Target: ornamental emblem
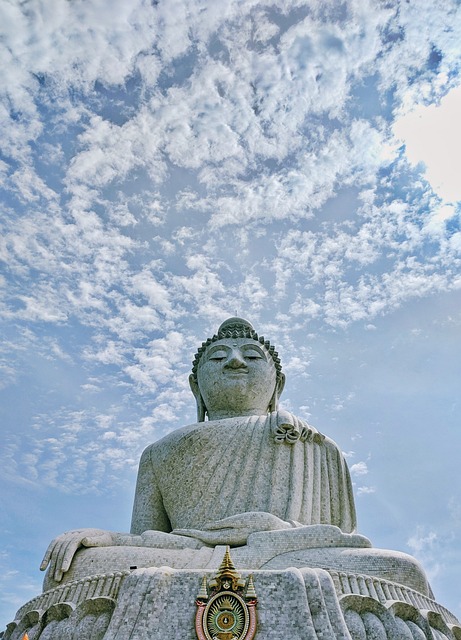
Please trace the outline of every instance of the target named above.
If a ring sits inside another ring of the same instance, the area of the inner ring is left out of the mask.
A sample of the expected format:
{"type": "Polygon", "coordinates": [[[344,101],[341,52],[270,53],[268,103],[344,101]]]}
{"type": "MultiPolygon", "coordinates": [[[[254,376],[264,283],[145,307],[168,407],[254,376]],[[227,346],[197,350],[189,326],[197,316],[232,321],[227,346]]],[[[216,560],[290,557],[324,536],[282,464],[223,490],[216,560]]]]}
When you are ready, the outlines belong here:
{"type": "Polygon", "coordinates": [[[203,577],[200,589],[196,599],[197,609],[195,624],[198,640],[252,640],[256,632],[256,608],[257,600],[252,575],[245,581],[236,570],[230,555],[229,547],[227,547],[223,560],[215,577],[207,582],[207,577],[203,577]]]}

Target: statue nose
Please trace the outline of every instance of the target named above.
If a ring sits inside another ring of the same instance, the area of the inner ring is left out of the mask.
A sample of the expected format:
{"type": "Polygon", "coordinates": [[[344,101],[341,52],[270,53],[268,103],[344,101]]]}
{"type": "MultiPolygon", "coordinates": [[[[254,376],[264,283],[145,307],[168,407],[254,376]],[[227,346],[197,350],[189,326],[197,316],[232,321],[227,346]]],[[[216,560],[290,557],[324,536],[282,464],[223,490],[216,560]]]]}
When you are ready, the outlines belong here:
{"type": "Polygon", "coordinates": [[[233,368],[247,367],[246,366],[246,364],[241,354],[235,351],[230,354],[226,363],[226,367],[233,368]]]}

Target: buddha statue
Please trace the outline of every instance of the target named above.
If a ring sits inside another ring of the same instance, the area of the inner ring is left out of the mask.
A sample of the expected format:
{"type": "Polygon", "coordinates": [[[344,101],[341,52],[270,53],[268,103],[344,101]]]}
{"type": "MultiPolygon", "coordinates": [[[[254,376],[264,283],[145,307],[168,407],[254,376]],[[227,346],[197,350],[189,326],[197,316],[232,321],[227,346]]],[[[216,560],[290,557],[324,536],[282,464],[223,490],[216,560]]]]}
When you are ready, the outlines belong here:
{"type": "Polygon", "coordinates": [[[277,406],[285,381],[278,354],[268,340],[258,335],[249,321],[231,317],[197,350],[189,382],[197,404],[197,423],[178,429],[146,448],[140,460],[130,533],[118,533],[94,529],[71,530],[52,541],[43,559],[41,570],[48,569],[44,583],[44,590],[105,571],[122,571],[134,567],[170,567],[176,569],[205,569],[212,566],[217,548],[221,559],[223,544],[232,547],[232,556],[237,567],[254,570],[310,567],[364,574],[395,581],[430,597],[431,592],[423,571],[415,559],[403,553],[373,549],[369,540],[356,532],[356,517],[349,471],[341,451],[333,441],[302,420],[277,406]]]}

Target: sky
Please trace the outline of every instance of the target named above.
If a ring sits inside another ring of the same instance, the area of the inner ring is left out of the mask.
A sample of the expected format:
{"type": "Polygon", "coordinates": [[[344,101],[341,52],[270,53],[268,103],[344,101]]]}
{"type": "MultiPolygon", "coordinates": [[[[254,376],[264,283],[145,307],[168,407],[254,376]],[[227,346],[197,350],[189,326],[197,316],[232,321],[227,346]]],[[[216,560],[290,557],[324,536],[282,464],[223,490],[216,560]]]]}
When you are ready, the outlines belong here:
{"type": "Polygon", "coordinates": [[[461,124],[461,2],[454,0],[77,0],[0,0],[0,164],[1,196],[0,231],[0,629],[13,619],[17,608],[41,591],[40,560],[50,540],[66,530],[88,527],[128,531],[138,462],[143,448],[174,429],[195,421],[195,404],[187,383],[195,350],[228,316],[241,315],[277,346],[288,381],[281,404],[338,442],[352,471],[360,531],[376,546],[411,553],[423,563],[438,601],[461,618],[460,376],[461,372],[461,124]]]}

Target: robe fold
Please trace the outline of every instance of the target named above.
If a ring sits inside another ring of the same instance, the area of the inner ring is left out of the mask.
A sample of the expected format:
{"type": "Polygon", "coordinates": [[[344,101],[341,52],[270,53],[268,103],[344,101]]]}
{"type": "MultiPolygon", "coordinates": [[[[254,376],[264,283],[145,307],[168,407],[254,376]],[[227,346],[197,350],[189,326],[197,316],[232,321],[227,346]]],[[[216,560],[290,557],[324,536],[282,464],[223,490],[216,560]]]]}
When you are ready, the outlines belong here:
{"type": "Polygon", "coordinates": [[[286,521],[295,521],[303,525],[320,524],[334,524],[345,532],[355,531],[356,516],[349,472],[342,454],[334,442],[286,411],[280,411],[262,416],[238,417],[198,423],[178,430],[146,448],[141,459],[131,529],[134,534],[147,530],[200,529],[205,525],[232,515],[255,511],[268,512],[286,521]]]}

